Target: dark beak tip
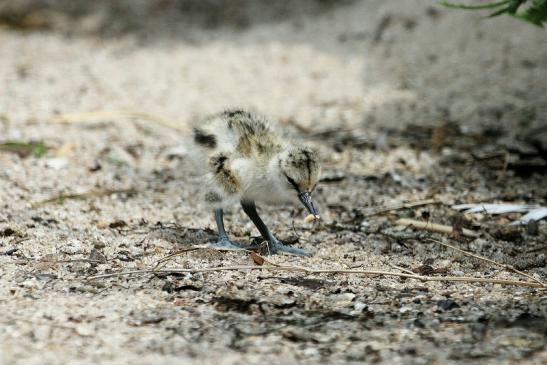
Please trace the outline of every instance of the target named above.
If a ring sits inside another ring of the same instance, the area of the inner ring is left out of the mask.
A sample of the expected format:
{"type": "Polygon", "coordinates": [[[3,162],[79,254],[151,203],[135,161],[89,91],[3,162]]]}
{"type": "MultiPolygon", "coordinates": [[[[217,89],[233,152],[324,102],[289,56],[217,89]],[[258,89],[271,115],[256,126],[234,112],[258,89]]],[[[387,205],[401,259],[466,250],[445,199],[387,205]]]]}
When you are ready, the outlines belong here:
{"type": "Polygon", "coordinates": [[[309,212],[309,213],[313,215],[318,219],[319,219],[319,215],[313,203],[311,196],[309,192],[303,192],[299,194],[299,198],[300,200],[309,212]]]}

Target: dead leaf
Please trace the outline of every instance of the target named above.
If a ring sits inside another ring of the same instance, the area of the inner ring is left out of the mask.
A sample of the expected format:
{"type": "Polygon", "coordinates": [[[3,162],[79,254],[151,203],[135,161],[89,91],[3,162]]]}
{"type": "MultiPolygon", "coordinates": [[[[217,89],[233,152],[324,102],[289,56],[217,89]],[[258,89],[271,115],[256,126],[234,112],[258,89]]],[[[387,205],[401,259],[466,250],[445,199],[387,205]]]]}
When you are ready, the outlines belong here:
{"type": "Polygon", "coordinates": [[[434,273],[434,269],[429,265],[422,265],[418,267],[412,269],[412,272],[417,273],[421,275],[429,275],[433,273],[434,273]]]}
{"type": "Polygon", "coordinates": [[[15,230],[9,227],[6,228],[0,231],[0,237],[7,237],[18,234],[19,233],[15,230]]]}
{"type": "Polygon", "coordinates": [[[111,221],[108,225],[109,228],[114,228],[112,229],[126,227],[127,225],[128,224],[124,221],[120,219],[121,220],[116,220],[112,222],[111,221]]]}
{"type": "Polygon", "coordinates": [[[101,252],[93,248],[90,253],[89,257],[88,257],[90,260],[97,261],[101,263],[106,263],[107,261],[107,259],[105,255],[101,252]]]}
{"type": "Polygon", "coordinates": [[[250,256],[255,264],[260,266],[264,264],[265,260],[265,259],[254,252],[252,252],[251,251],[250,256]]]}

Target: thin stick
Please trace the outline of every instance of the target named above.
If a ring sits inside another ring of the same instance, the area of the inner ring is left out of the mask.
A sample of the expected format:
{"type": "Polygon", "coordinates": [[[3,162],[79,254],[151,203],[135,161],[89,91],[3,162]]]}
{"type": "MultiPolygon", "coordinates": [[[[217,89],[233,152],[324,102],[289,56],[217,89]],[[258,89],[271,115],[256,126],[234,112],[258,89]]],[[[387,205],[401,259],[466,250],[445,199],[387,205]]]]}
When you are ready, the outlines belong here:
{"type": "Polygon", "coordinates": [[[171,122],[163,118],[143,112],[127,110],[115,110],[113,111],[97,111],[77,113],[65,114],[51,118],[50,122],[69,124],[76,123],[88,123],[103,119],[118,118],[136,118],[150,121],[156,124],[180,131],[187,131],[187,129],[171,122]]]}
{"type": "MultiPolygon", "coordinates": [[[[179,250],[173,253],[163,257],[156,261],[154,265],[153,264],[154,270],[159,270],[162,265],[175,258],[175,257],[183,255],[189,252],[203,249],[207,249],[209,247],[198,247],[194,246],[194,247],[187,248],[179,250]]],[[[217,251],[221,251],[220,249],[212,248],[209,249],[213,249],[217,251]]]]}
{"type": "Polygon", "coordinates": [[[534,281],[541,285],[543,287],[547,286],[543,282],[526,273],[519,270],[510,265],[497,262],[491,259],[469,252],[461,249],[449,244],[440,241],[432,238],[429,238],[428,240],[435,243],[462,253],[465,255],[484,261],[506,269],[507,270],[512,271],[516,273],[534,281]]]}
{"type": "Polygon", "coordinates": [[[246,271],[257,270],[301,272],[309,274],[319,274],[323,273],[334,274],[347,274],[370,275],[392,276],[401,277],[425,281],[465,282],[476,282],[507,285],[512,285],[538,288],[542,288],[543,286],[534,282],[484,278],[447,276],[443,277],[429,277],[421,275],[374,270],[355,270],[313,269],[297,266],[263,266],[252,265],[254,266],[240,265],[242,266],[230,266],[195,269],[182,269],[170,268],[158,270],[149,269],[143,270],[138,270],[97,275],[88,277],[87,280],[94,280],[102,278],[116,277],[130,275],[141,275],[151,273],[162,273],[166,274],[183,273],[217,272],[220,271],[246,271]]]}
{"type": "MultiPolygon", "coordinates": [[[[455,233],[455,229],[451,226],[415,220],[413,219],[401,218],[396,221],[395,224],[398,225],[414,227],[415,228],[440,233],[451,234],[455,233]]],[[[477,232],[467,229],[463,228],[461,233],[465,236],[469,237],[476,238],[480,236],[477,232]]]]}
{"type": "Polygon", "coordinates": [[[408,269],[392,264],[390,264],[391,267],[402,271],[403,272],[414,275],[415,273],[412,271],[408,269]]]}
{"type": "Polygon", "coordinates": [[[34,260],[29,258],[24,260],[9,261],[5,263],[8,264],[44,264],[42,263],[49,264],[56,264],[75,263],[79,262],[101,264],[106,263],[106,261],[95,260],[91,259],[81,259],[59,260],[50,260],[44,259],[34,260]]]}
{"type": "Polygon", "coordinates": [[[54,202],[61,200],[70,199],[84,199],[92,197],[99,197],[106,196],[118,193],[133,194],[137,192],[137,190],[133,188],[127,189],[113,189],[99,190],[93,189],[89,191],[81,193],[63,193],[50,198],[32,203],[31,206],[34,208],[38,207],[54,202]]]}
{"type": "Polygon", "coordinates": [[[11,242],[9,243],[13,246],[15,246],[21,243],[30,239],[30,237],[28,236],[23,236],[25,237],[20,237],[15,239],[11,242]]]}
{"type": "Polygon", "coordinates": [[[435,204],[440,204],[441,202],[434,199],[428,199],[422,200],[412,202],[396,204],[389,206],[382,206],[374,208],[366,208],[373,211],[364,214],[364,217],[368,217],[395,210],[406,209],[421,206],[435,204]]]}
{"type": "MultiPolygon", "coordinates": [[[[164,266],[168,262],[174,258],[185,254],[192,251],[201,250],[213,250],[219,252],[226,252],[230,251],[243,252],[248,252],[250,253],[255,251],[243,248],[229,248],[213,247],[206,245],[197,245],[192,247],[179,250],[171,254],[165,256],[156,261],[153,266],[155,271],[164,266]]],[[[259,256],[267,263],[277,267],[279,265],[267,260],[263,256],[259,256]]]]}
{"type": "Polygon", "coordinates": [[[38,263],[51,263],[55,264],[70,263],[82,262],[87,263],[91,263],[102,264],[106,262],[106,261],[97,260],[91,259],[86,259],[82,259],[59,260],[38,260],[33,262],[38,263]]]}

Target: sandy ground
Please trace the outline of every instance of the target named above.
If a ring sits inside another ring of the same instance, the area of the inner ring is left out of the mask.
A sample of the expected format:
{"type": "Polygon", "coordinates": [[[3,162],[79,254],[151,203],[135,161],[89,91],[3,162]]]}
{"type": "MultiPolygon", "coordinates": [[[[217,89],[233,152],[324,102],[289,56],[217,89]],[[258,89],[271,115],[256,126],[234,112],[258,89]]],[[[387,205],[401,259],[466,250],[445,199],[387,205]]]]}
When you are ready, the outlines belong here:
{"type": "MultiPolygon", "coordinates": [[[[213,218],[201,203],[200,180],[185,161],[184,128],[192,121],[227,107],[245,106],[268,114],[296,136],[318,147],[324,162],[324,179],[315,196],[324,221],[314,225],[303,224],[304,211],[294,206],[260,207],[267,222],[281,238],[298,238],[297,245],[316,253],[311,259],[274,255],[272,262],[325,269],[404,270],[433,268],[427,275],[471,276],[502,279],[524,279],[515,274],[428,242],[431,236],[505,263],[516,264],[535,278],[545,281],[546,223],[509,230],[505,225],[517,216],[463,216],[448,207],[454,203],[503,201],[547,205],[545,174],[547,107],[547,35],[544,30],[511,19],[481,20],[479,15],[439,8],[434,1],[275,1],[174,1],[52,1],[38,8],[39,0],[0,1],[0,141],[43,142],[33,149],[3,145],[0,160],[0,364],[169,363],[208,364],[376,363],[395,364],[545,364],[547,308],[545,290],[487,284],[423,282],[392,277],[264,271],[238,271],[86,279],[92,275],[149,268],[170,252],[215,240],[213,218]],[[447,236],[397,228],[393,222],[401,216],[474,229],[481,237],[447,236]],[[434,197],[443,203],[367,216],[369,208],[434,197]],[[70,124],[59,123],[61,115],[100,111],[119,111],[111,116],[78,115],[70,124]],[[150,117],[127,118],[120,111],[147,113],[150,117]],[[158,125],[159,117],[180,128],[175,130],[158,125]]],[[[173,258],[166,266],[180,269],[254,264],[247,253],[197,250],[173,258]]],[[[239,241],[247,242],[259,234],[236,206],[226,217],[228,229],[239,241]]]]}

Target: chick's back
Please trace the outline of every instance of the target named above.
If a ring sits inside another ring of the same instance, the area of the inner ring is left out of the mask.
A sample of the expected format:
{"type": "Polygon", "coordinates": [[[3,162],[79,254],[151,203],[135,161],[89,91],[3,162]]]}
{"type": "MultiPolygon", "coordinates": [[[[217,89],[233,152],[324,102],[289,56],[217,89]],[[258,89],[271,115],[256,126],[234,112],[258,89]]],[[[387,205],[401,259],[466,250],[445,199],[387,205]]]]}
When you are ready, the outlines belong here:
{"type": "Polygon", "coordinates": [[[268,121],[264,116],[237,109],[238,110],[229,110],[212,116],[208,118],[200,124],[195,126],[193,130],[193,141],[204,159],[207,160],[212,156],[221,152],[227,155],[228,159],[247,158],[258,160],[267,160],[282,149],[282,142],[280,137],[273,130],[268,121]]]}

